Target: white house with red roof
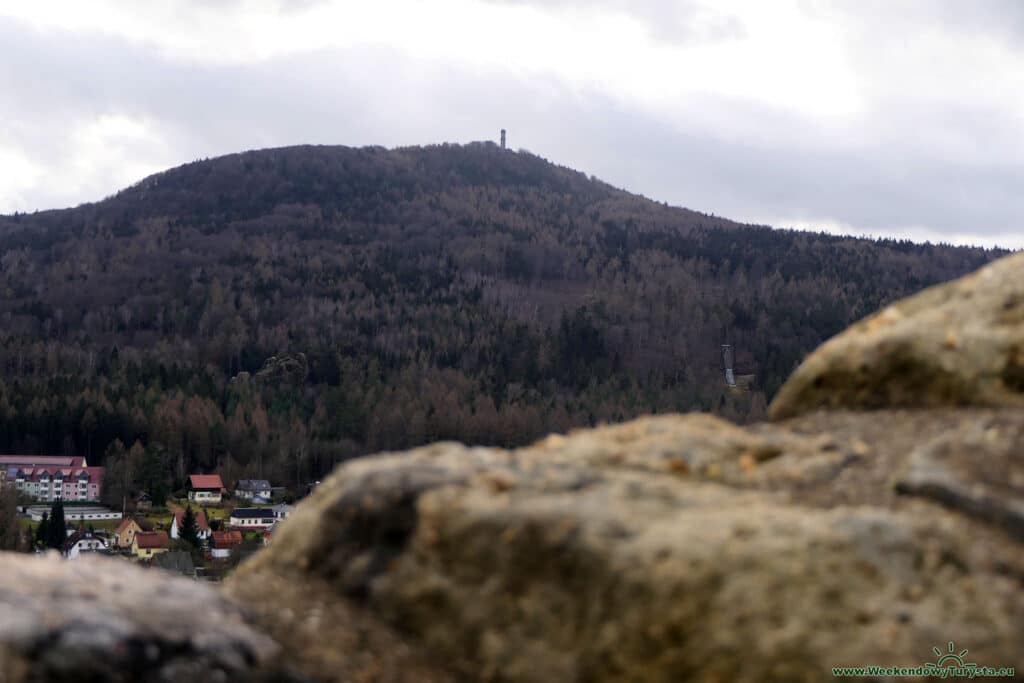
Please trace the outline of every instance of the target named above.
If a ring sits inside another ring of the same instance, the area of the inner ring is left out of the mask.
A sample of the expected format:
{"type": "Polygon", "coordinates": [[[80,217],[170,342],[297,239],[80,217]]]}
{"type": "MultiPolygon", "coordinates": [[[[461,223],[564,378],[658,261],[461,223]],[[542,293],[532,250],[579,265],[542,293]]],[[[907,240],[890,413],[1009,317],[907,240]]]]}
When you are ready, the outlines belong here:
{"type": "Polygon", "coordinates": [[[212,533],[210,548],[212,558],[217,559],[228,559],[233,548],[241,544],[244,540],[241,532],[237,530],[228,530],[224,531],[216,531],[212,533]]]}
{"type": "MultiPolygon", "coordinates": [[[[198,538],[201,540],[208,540],[211,532],[205,512],[200,509],[198,510],[193,510],[196,520],[198,538]]],[[[171,539],[179,539],[183,526],[186,510],[179,507],[174,512],[169,531],[171,539]]]]}
{"type": "Polygon", "coordinates": [[[226,490],[223,485],[221,478],[219,474],[193,474],[189,476],[190,484],[188,495],[188,500],[200,504],[219,504],[222,499],[222,495],[226,490]]]}

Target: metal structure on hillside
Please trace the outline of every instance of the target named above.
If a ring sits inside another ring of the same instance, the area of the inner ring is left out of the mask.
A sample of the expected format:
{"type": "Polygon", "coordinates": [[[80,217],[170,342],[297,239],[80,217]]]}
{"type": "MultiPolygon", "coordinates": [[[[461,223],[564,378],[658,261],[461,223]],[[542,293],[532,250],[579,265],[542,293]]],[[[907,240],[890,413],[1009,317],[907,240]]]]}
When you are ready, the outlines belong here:
{"type": "Polygon", "coordinates": [[[724,370],[726,384],[731,387],[735,387],[736,383],[734,371],[734,351],[731,344],[722,344],[722,366],[724,370]]]}
{"type": "Polygon", "coordinates": [[[506,130],[501,128],[500,135],[500,143],[501,149],[506,149],[506,130]]]}

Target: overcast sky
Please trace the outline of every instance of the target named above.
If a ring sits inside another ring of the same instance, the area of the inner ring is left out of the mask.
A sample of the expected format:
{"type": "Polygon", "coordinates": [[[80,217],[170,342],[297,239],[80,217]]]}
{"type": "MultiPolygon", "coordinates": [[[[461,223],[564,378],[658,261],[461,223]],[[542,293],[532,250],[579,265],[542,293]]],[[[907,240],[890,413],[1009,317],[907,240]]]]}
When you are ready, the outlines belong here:
{"type": "Polygon", "coordinates": [[[389,146],[496,139],[501,126],[509,130],[509,143],[660,201],[752,223],[1024,248],[1024,3],[889,0],[733,2],[693,0],[440,0],[266,1],[0,1],[0,212],[29,211],[94,201],[159,170],[200,158],[249,149],[305,143],[389,146]]]}

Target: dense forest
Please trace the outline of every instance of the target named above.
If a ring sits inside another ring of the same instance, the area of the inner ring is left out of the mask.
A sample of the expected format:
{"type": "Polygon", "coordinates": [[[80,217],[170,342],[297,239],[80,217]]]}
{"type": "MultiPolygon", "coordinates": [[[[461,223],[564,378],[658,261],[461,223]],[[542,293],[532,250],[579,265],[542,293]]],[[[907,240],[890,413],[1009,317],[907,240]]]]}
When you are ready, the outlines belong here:
{"type": "Polygon", "coordinates": [[[650,201],[531,155],[480,143],[404,149],[301,147],[249,152],[196,162],[153,176],[105,200],[71,209],[0,218],[0,451],[80,453],[110,469],[108,494],[119,501],[122,487],[161,490],[180,486],[189,472],[219,470],[227,482],[247,474],[290,484],[309,482],[344,458],[443,439],[513,446],[551,432],[653,412],[704,410],[742,421],[761,418],[767,402],[804,354],[846,326],[896,298],[980,267],[1000,251],[848,238],[746,225],[650,201]],[[722,380],[720,347],[732,343],[755,375],[748,391],[729,390],[722,380]]]}

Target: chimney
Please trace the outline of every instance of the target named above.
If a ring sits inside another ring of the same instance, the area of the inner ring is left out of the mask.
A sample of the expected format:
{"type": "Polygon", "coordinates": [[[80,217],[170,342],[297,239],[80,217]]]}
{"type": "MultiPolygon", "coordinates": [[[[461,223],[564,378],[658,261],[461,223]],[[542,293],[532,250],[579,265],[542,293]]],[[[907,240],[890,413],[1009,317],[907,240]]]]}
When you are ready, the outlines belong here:
{"type": "Polygon", "coordinates": [[[506,147],[506,131],[505,129],[501,129],[500,136],[500,143],[501,149],[505,149],[506,147]]]}

